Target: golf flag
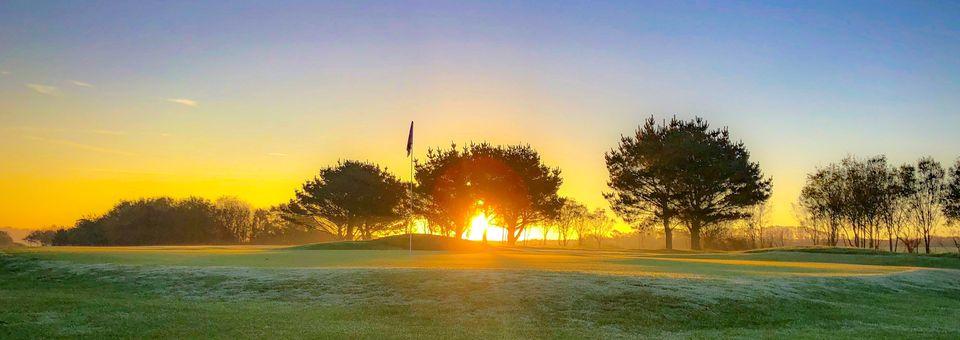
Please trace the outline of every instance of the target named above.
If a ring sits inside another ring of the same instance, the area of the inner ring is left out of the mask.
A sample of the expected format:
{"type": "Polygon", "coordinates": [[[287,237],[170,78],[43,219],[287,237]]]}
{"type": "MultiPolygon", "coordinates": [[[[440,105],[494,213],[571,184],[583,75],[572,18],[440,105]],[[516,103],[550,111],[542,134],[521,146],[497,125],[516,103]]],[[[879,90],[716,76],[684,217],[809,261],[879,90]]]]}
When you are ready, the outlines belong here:
{"type": "Polygon", "coordinates": [[[412,152],[413,142],[413,130],[414,126],[413,125],[413,121],[411,121],[406,148],[407,156],[411,156],[412,152]]]}

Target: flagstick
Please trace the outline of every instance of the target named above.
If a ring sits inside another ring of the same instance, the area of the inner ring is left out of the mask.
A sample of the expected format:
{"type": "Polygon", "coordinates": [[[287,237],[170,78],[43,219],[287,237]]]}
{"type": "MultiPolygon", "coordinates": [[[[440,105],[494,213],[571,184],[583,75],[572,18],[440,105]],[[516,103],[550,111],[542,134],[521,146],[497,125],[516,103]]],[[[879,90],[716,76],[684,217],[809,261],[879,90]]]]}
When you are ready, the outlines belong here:
{"type": "Polygon", "coordinates": [[[415,202],[413,193],[414,173],[413,137],[414,122],[411,120],[407,143],[407,153],[410,160],[410,181],[408,185],[408,193],[410,201],[409,203],[408,212],[409,219],[407,228],[408,234],[409,250],[409,254],[412,255],[412,232],[414,220],[413,213],[413,206],[415,202]]]}
{"type": "Polygon", "coordinates": [[[412,240],[413,218],[413,205],[415,201],[413,195],[414,168],[412,149],[411,148],[410,159],[410,182],[408,186],[409,190],[410,201],[409,212],[409,216],[410,220],[408,224],[409,248],[410,255],[412,252],[412,240]]]}

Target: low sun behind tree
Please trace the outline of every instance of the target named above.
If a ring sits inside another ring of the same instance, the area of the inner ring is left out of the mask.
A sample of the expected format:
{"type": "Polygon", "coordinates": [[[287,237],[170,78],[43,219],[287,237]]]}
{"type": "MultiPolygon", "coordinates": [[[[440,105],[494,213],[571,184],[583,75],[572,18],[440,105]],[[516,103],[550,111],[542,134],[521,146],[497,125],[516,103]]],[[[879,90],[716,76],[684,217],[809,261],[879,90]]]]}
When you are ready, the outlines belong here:
{"type": "Polygon", "coordinates": [[[418,209],[431,223],[440,227],[443,233],[450,233],[460,239],[472,219],[480,212],[492,217],[496,225],[505,228],[507,243],[513,246],[528,227],[544,223],[556,217],[562,203],[557,193],[562,182],[559,169],[548,167],[542,163],[539,154],[531,147],[526,145],[496,146],[485,143],[480,143],[461,148],[453,145],[448,149],[430,150],[425,162],[417,165],[418,194],[426,200],[418,209]]]}

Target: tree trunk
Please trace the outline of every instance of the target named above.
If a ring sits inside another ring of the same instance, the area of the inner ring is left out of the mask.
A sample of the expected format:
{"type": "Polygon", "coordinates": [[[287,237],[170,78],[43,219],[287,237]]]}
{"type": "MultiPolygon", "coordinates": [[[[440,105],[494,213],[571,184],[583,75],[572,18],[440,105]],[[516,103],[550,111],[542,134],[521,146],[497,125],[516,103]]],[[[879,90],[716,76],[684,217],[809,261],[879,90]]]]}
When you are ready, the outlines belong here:
{"type": "Polygon", "coordinates": [[[668,219],[664,219],[663,224],[664,229],[665,247],[668,251],[673,249],[673,245],[672,230],[670,227],[669,221],[668,219]]]}
{"type": "Polygon", "coordinates": [[[690,225],[691,243],[691,250],[702,250],[700,239],[700,227],[699,223],[695,222],[690,225]]]}
{"type": "Polygon", "coordinates": [[[507,241],[508,245],[512,246],[515,245],[519,235],[518,235],[516,227],[508,225],[507,227],[506,225],[507,241]]]}

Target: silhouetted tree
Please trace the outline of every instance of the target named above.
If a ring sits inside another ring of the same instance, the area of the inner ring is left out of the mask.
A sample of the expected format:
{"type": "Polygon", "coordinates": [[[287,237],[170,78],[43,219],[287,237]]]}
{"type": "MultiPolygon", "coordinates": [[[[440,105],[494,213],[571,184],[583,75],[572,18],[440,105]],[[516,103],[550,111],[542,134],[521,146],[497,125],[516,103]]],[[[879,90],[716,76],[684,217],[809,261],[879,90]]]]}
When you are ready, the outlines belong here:
{"type": "Polygon", "coordinates": [[[791,205],[791,209],[795,218],[798,222],[798,231],[802,236],[802,237],[811,241],[815,245],[819,245],[824,242],[824,238],[828,231],[823,220],[818,218],[798,202],[791,205]]]}
{"type": "Polygon", "coordinates": [[[293,244],[315,242],[329,241],[335,239],[334,235],[322,230],[316,228],[311,225],[302,223],[294,223],[288,218],[284,218],[284,214],[289,214],[284,204],[266,209],[258,209],[253,212],[251,222],[250,243],[259,244],[293,244]]]}
{"type": "Polygon", "coordinates": [[[12,237],[5,231],[1,230],[0,231],[0,247],[11,246],[14,244],[12,237]]]}
{"type": "Polygon", "coordinates": [[[120,202],[104,214],[80,219],[70,228],[55,228],[31,232],[24,240],[28,242],[41,245],[125,245],[200,244],[273,243],[290,243],[331,240],[330,234],[289,222],[281,217],[283,213],[282,208],[259,209],[252,213],[247,203],[232,197],[220,198],[214,202],[201,198],[174,199],[167,197],[159,197],[120,202]]]}
{"type": "Polygon", "coordinates": [[[48,230],[35,230],[29,233],[24,239],[24,241],[34,244],[42,246],[48,246],[53,245],[53,241],[58,229],[64,229],[61,227],[59,228],[55,227],[48,230]]]}
{"type": "Polygon", "coordinates": [[[761,248],[765,247],[764,240],[766,233],[766,229],[770,219],[771,208],[768,202],[762,202],[752,207],[751,216],[745,219],[745,230],[751,243],[751,248],[761,248]]]}
{"type": "Polygon", "coordinates": [[[472,219],[479,211],[484,211],[506,230],[508,244],[514,244],[527,227],[543,223],[556,216],[562,203],[557,195],[561,180],[559,170],[543,165],[537,152],[528,146],[495,146],[485,143],[481,143],[458,149],[454,144],[448,149],[429,149],[426,162],[417,165],[418,194],[426,199],[418,208],[419,213],[446,232],[450,231],[459,239],[472,219]]]}
{"type": "Polygon", "coordinates": [[[926,254],[931,252],[931,240],[936,228],[942,223],[944,198],[947,196],[946,173],[942,165],[930,157],[924,157],[917,162],[915,180],[904,183],[904,190],[906,194],[906,201],[910,209],[910,214],[913,224],[922,240],[926,254]]]}
{"type": "Polygon", "coordinates": [[[960,158],[955,163],[949,170],[949,180],[943,200],[943,212],[953,227],[953,233],[950,239],[957,250],[958,256],[960,256],[960,158]]]}
{"type": "Polygon", "coordinates": [[[461,238],[469,225],[471,220],[481,208],[479,204],[479,195],[473,186],[476,174],[473,168],[474,161],[471,156],[471,150],[466,148],[461,149],[452,144],[449,149],[432,149],[428,150],[426,162],[417,163],[415,177],[417,181],[416,191],[418,200],[415,206],[416,213],[427,219],[432,228],[438,229],[441,234],[461,238]]]}
{"type": "Polygon", "coordinates": [[[317,177],[308,181],[296,192],[296,196],[286,207],[285,217],[290,221],[307,226],[316,226],[344,240],[352,240],[356,238],[368,239],[402,221],[403,217],[402,205],[406,195],[405,187],[396,177],[374,164],[356,161],[343,161],[332,167],[322,169],[317,177]]]}
{"type": "Polygon", "coordinates": [[[691,248],[700,249],[700,230],[705,226],[750,217],[750,212],[746,209],[770,198],[771,180],[763,177],[758,164],[749,160],[749,153],[743,143],[731,141],[727,128],[710,130],[708,122],[696,117],[692,120],[673,123],[675,127],[667,136],[667,145],[671,146],[672,154],[679,158],[677,172],[678,178],[675,182],[678,187],[677,211],[686,224],[691,234],[691,248]]]}
{"type": "Polygon", "coordinates": [[[841,237],[850,246],[879,249],[882,235],[886,237],[889,250],[895,251],[901,241],[911,250],[915,240],[911,233],[903,233],[910,210],[908,199],[916,189],[916,168],[909,165],[894,168],[888,165],[884,156],[877,156],[862,160],[849,155],[839,163],[818,169],[814,174],[809,175],[800,197],[801,207],[818,221],[825,221],[829,227],[828,244],[835,247],[841,237]]]}
{"type": "Polygon", "coordinates": [[[589,216],[589,210],[582,204],[571,198],[564,198],[563,202],[556,220],[556,224],[561,245],[565,247],[572,233],[578,234],[578,246],[583,247],[583,236],[586,232],[587,226],[587,220],[589,216]]]}
{"type": "Polygon", "coordinates": [[[678,157],[670,153],[675,149],[668,142],[667,136],[680,127],[680,122],[675,118],[667,125],[658,125],[653,117],[649,117],[642,126],[637,129],[634,136],[622,137],[618,147],[605,154],[606,165],[609,173],[608,186],[612,191],[603,195],[610,203],[613,210],[622,218],[632,224],[647,224],[659,222],[663,227],[666,249],[673,249],[672,219],[676,216],[676,202],[678,198],[677,177],[677,171],[680,167],[678,157]]]}
{"type": "Polygon", "coordinates": [[[895,168],[887,168],[881,182],[881,196],[879,200],[879,207],[880,220],[884,228],[885,236],[888,240],[888,250],[895,253],[899,247],[899,237],[908,222],[909,214],[909,208],[907,204],[906,189],[905,184],[913,174],[906,173],[912,171],[911,167],[900,166],[895,168]]]}
{"type": "Polygon", "coordinates": [[[235,197],[221,197],[214,202],[215,206],[215,213],[219,223],[226,228],[233,239],[232,241],[236,243],[241,243],[249,241],[251,232],[252,216],[253,212],[249,204],[235,197]]]}
{"type": "Polygon", "coordinates": [[[656,220],[663,224],[668,247],[672,247],[671,222],[672,218],[680,218],[691,232],[691,248],[700,250],[700,234],[703,227],[750,216],[748,208],[769,198],[771,180],[763,177],[758,164],[749,160],[749,154],[742,142],[732,142],[727,128],[711,130],[708,123],[699,117],[686,121],[675,118],[658,126],[651,116],[638,130],[635,136],[622,138],[618,148],[606,154],[612,192],[606,195],[614,210],[626,220],[645,219],[656,220]]]}
{"type": "Polygon", "coordinates": [[[949,180],[943,200],[943,210],[945,216],[951,220],[951,222],[960,224],[960,159],[958,159],[950,170],[949,173],[949,180]]]}
{"type": "Polygon", "coordinates": [[[543,164],[538,153],[529,146],[501,146],[495,147],[485,144],[478,144],[471,147],[475,170],[479,170],[477,188],[486,208],[493,213],[494,221],[506,230],[508,244],[514,244],[529,226],[540,224],[554,218],[558,215],[562,202],[557,193],[562,182],[559,169],[550,168],[543,164]]]}
{"type": "Polygon", "coordinates": [[[808,175],[800,196],[800,206],[811,214],[814,219],[825,223],[827,227],[826,244],[830,246],[837,246],[840,238],[840,232],[844,220],[846,203],[845,198],[842,172],[837,164],[831,164],[826,167],[817,169],[815,173],[808,175]]]}
{"type": "Polygon", "coordinates": [[[607,214],[606,210],[597,208],[589,215],[588,220],[589,232],[591,236],[596,240],[598,249],[602,249],[602,240],[606,237],[613,231],[617,221],[607,214]]]}
{"type": "Polygon", "coordinates": [[[843,215],[849,227],[853,237],[850,245],[865,248],[878,248],[877,240],[883,199],[886,197],[887,169],[885,157],[877,156],[862,161],[851,156],[843,159],[841,163],[844,200],[846,202],[844,206],[843,215]]]}

